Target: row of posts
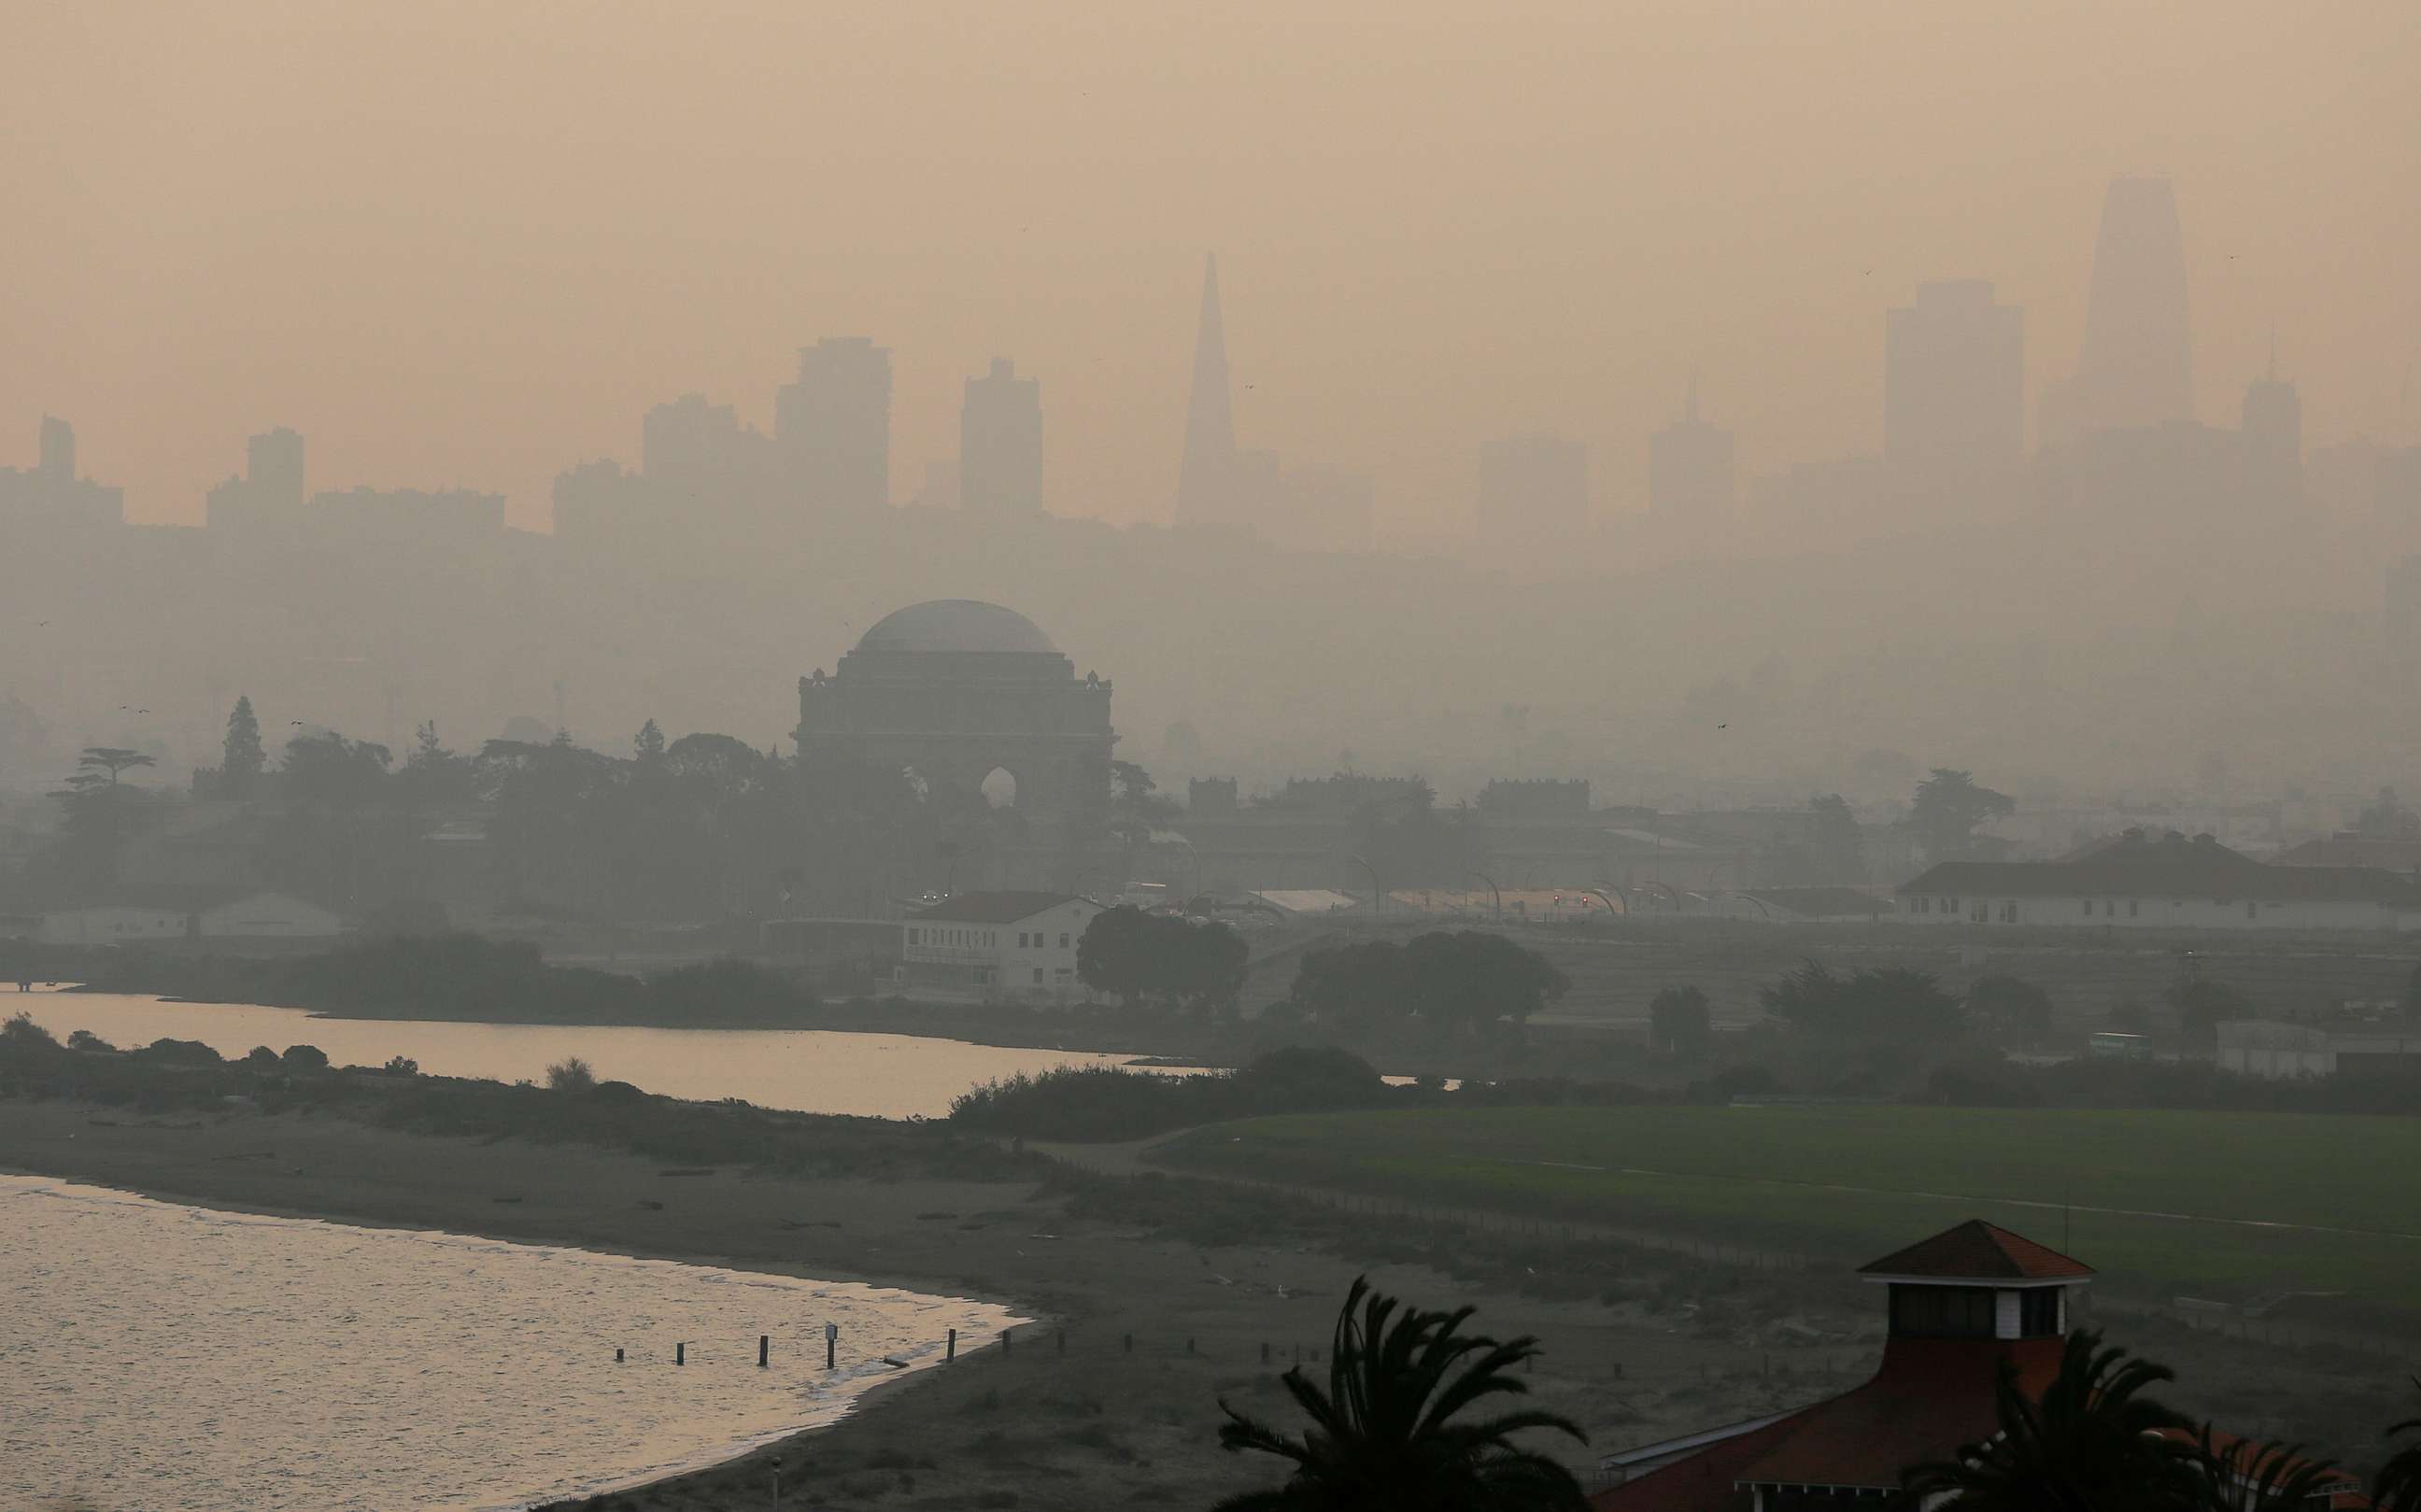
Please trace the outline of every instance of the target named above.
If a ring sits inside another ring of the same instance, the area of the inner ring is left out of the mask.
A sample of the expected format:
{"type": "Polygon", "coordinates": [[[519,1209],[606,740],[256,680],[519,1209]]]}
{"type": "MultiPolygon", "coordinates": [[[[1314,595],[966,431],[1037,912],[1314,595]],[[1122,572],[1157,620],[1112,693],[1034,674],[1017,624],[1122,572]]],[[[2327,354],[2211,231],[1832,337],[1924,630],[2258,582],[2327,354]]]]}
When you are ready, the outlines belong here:
{"type": "MultiPolygon", "coordinates": [[[[827,1370],[836,1368],[836,1345],[839,1330],[837,1324],[826,1323],[824,1329],[827,1370]]],[[[770,1367],[771,1335],[760,1333],[758,1340],[757,1364],[759,1369],[770,1367]]],[[[952,1327],[946,1331],[945,1363],[955,1363],[960,1331],[952,1327]]],[[[674,1364],[679,1367],[686,1364],[686,1341],[677,1341],[674,1364]]],[[[1011,1330],[1003,1328],[1000,1332],[1001,1349],[1006,1354],[1011,1348],[1011,1330]]],[[[626,1362],[626,1348],[617,1347],[614,1359],[617,1364],[626,1362]]],[[[1059,1352],[1065,1353],[1065,1333],[1062,1330],[1057,1336],[1059,1352]]],[[[897,1365],[906,1364],[895,1357],[885,1356],[886,1362],[897,1365]]],[[[1188,1340],[1188,1353],[1192,1352],[1192,1341],[1188,1340]]],[[[1132,1339],[1130,1335],[1128,1343],[1131,1351],[1132,1339]]]]}

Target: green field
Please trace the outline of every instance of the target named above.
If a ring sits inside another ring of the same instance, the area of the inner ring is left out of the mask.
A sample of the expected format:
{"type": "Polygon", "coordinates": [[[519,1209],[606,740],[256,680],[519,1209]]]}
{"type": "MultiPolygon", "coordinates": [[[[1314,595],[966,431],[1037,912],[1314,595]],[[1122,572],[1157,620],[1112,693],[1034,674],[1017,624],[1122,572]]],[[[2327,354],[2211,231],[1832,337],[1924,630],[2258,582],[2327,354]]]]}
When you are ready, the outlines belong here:
{"type": "Polygon", "coordinates": [[[2341,1292],[2362,1301],[2421,1310],[2421,1120],[2378,1117],[2134,1111],[1661,1106],[1632,1108],[1511,1108],[1264,1117],[1197,1131],[1165,1148],[1165,1162],[1179,1168],[1403,1198],[1414,1202],[1670,1232],[1857,1263],[1974,1215],[2073,1252],[2130,1292],[2240,1298],[2277,1290],[2341,1292]]]}

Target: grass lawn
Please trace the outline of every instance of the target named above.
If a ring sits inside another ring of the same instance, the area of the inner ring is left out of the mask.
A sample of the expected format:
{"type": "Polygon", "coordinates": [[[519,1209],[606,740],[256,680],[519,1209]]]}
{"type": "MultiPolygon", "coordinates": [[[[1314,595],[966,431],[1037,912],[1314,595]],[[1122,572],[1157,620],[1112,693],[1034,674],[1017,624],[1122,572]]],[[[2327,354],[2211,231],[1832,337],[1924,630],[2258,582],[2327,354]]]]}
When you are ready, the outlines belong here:
{"type": "Polygon", "coordinates": [[[1513,1108],[1285,1116],[1249,1120],[1198,1131],[1165,1151],[1171,1166],[1544,1217],[1657,1228],[1857,1261],[1874,1257],[1965,1217],[1980,1216],[2059,1247],[2065,1224],[2071,1251],[2131,1290],[2237,1297],[2268,1290],[2332,1291],[2401,1307],[2421,1308],[2421,1119],[2138,1111],[1662,1106],[1634,1108],[1513,1108]]]}

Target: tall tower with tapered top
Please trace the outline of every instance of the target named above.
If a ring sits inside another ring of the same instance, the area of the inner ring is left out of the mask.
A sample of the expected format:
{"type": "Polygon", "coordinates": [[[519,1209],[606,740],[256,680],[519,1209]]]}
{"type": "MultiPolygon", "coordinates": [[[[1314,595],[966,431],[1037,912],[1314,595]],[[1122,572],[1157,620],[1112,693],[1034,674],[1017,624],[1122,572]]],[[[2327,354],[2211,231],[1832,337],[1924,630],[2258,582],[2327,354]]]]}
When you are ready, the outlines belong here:
{"type": "Polygon", "coordinates": [[[1236,484],[1236,451],[1228,365],[1225,347],[1215,254],[1206,258],[1183,451],[1174,513],[1179,524],[1222,522],[1232,515],[1236,484]]]}

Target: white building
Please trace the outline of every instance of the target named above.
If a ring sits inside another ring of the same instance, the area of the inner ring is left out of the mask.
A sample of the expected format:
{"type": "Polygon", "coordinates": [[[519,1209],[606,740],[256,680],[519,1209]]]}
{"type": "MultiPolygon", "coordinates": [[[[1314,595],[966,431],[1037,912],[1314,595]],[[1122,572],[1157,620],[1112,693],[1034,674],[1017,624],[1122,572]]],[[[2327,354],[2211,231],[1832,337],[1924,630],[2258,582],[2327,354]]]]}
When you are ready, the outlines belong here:
{"type": "Polygon", "coordinates": [[[2222,1021],[2217,1026],[2216,1063],[2222,1069],[2271,1079],[2357,1073],[2403,1074],[2421,1060],[2421,1034],[2406,1034],[2374,1024],[2337,1028],[2258,1020],[2222,1021]]]}
{"type": "Polygon", "coordinates": [[[32,936],[43,944],[93,945],[188,938],[193,916],[181,910],[117,904],[105,904],[44,912],[32,936]]]}
{"type": "Polygon", "coordinates": [[[2155,840],[2133,829],[2116,841],[2077,857],[2056,862],[1950,862],[1939,864],[1898,888],[1898,920],[1912,924],[2160,928],[2401,930],[2421,927],[2421,884],[2404,875],[2377,868],[2268,865],[2224,847],[2207,834],[2189,840],[2173,831],[2155,840]]]}
{"type": "Polygon", "coordinates": [[[914,995],[994,1003],[1054,1004],[1074,1001],[1086,995],[1076,974],[1076,944],[1101,904],[1072,895],[1035,891],[961,893],[901,922],[902,986],[914,995]]]}
{"type": "Polygon", "coordinates": [[[153,902],[114,902],[42,913],[32,936],[41,943],[92,945],[187,939],[244,940],[329,938],[341,933],[341,921],[335,912],[289,895],[270,892],[173,895],[153,902]]]}

